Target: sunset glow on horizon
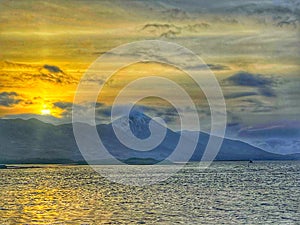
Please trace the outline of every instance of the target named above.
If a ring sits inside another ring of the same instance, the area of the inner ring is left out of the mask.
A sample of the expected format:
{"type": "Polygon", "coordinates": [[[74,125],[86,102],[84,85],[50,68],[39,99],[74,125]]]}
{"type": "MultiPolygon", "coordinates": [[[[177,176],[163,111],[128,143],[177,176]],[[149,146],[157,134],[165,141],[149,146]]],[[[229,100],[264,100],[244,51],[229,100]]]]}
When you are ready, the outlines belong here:
{"type": "MultiPolygon", "coordinates": [[[[73,98],[80,80],[91,64],[99,57],[112,48],[134,41],[154,39],[177,43],[191,50],[205,61],[216,76],[223,90],[227,106],[234,123],[237,117],[240,123],[255,124],[265,120],[271,121],[283,118],[295,119],[300,106],[296,102],[297,94],[295,94],[299,77],[299,54],[294,46],[298,46],[298,26],[274,19],[271,11],[263,15],[249,16],[238,10],[238,2],[236,8],[222,8],[203,2],[198,2],[199,12],[193,11],[193,6],[186,5],[185,10],[175,10],[166,6],[161,10],[158,3],[150,2],[144,6],[132,3],[127,6],[125,2],[118,6],[112,1],[78,1],[77,13],[73,15],[70,2],[48,1],[36,1],[20,2],[2,1],[0,11],[3,16],[0,37],[1,48],[0,63],[0,94],[4,102],[0,106],[0,116],[5,118],[16,117],[20,118],[37,115],[52,116],[64,122],[69,122],[73,98]],[[260,86],[248,85],[241,85],[236,81],[228,81],[229,78],[241,72],[252,73],[251,79],[257,79],[257,75],[273,80],[263,90],[260,86]],[[209,14],[199,13],[207,7],[209,14]],[[286,98],[295,103],[287,106],[286,98]]],[[[120,88],[135,78],[147,75],[157,75],[171,78],[185,87],[192,95],[193,100],[203,109],[206,105],[201,105],[205,100],[192,86],[187,77],[175,68],[154,64],[136,64],[117,72],[105,88],[103,97],[100,102],[103,111],[110,107],[115,96],[120,88]]],[[[152,99],[146,103],[153,106],[164,104],[152,99]]],[[[282,7],[270,1],[265,3],[274,9],[282,7]]],[[[282,11],[285,16],[294,16],[282,11]]],[[[160,88],[153,87],[158,94],[160,88]]],[[[203,116],[207,114],[206,109],[203,116]]]]}

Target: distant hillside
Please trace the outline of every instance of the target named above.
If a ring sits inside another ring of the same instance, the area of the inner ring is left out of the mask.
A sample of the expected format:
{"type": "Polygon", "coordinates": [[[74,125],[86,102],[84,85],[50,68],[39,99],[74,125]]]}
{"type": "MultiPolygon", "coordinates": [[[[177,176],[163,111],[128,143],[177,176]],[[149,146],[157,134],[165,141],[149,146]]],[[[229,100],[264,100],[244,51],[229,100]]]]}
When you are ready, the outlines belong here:
{"type": "MultiPolygon", "coordinates": [[[[20,119],[1,119],[0,122],[0,163],[82,163],[84,160],[77,146],[73,133],[72,124],[57,125],[47,124],[35,119],[24,120],[20,119]]],[[[107,148],[113,156],[125,162],[131,163],[132,159],[140,159],[144,162],[156,162],[164,159],[171,154],[179,140],[180,134],[167,129],[167,134],[162,143],[152,150],[148,151],[138,151],[130,149],[119,142],[114,133],[111,123],[106,125],[98,125],[97,130],[107,148]]],[[[216,160],[292,160],[300,158],[298,154],[288,155],[273,154],[239,141],[225,139],[216,160]]],[[[151,119],[142,113],[138,115],[132,115],[129,120],[131,129],[136,136],[142,139],[148,137],[150,133],[148,126],[151,119]]],[[[190,161],[200,161],[209,137],[206,133],[199,133],[199,141],[196,149],[190,161]]],[[[118,129],[122,129],[122,120],[127,118],[119,118],[120,127],[118,129]]],[[[93,159],[99,162],[104,159],[93,159]]],[[[156,122],[155,126],[162,126],[156,122]]],[[[183,134],[188,138],[186,132],[183,134]]]]}

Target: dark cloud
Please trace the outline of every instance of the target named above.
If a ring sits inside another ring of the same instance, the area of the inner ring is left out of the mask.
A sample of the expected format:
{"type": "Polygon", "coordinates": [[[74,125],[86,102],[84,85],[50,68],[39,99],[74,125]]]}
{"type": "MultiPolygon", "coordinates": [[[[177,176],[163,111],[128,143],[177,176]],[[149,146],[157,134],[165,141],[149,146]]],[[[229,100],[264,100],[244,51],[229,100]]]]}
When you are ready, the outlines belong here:
{"type": "Polygon", "coordinates": [[[241,86],[258,87],[264,87],[273,83],[272,79],[268,78],[265,77],[259,74],[254,74],[242,71],[243,72],[239,72],[228,78],[226,80],[232,83],[233,84],[241,86]]]}
{"type": "Polygon", "coordinates": [[[0,106],[10,107],[14,105],[18,104],[23,101],[20,97],[16,92],[3,92],[1,93],[0,94],[0,106]]]}
{"type": "Polygon", "coordinates": [[[277,26],[282,28],[283,27],[288,26],[286,27],[290,27],[290,26],[294,28],[297,28],[299,21],[298,19],[294,18],[286,18],[282,20],[277,23],[277,26]]]}
{"type": "Polygon", "coordinates": [[[172,38],[176,37],[179,33],[180,35],[180,32],[176,32],[171,30],[166,32],[161,34],[160,37],[168,38],[172,38]]]}
{"type": "Polygon", "coordinates": [[[52,104],[55,105],[53,106],[60,108],[60,109],[64,109],[64,110],[72,108],[73,104],[74,103],[68,102],[56,102],[52,104]]]}
{"type": "Polygon", "coordinates": [[[58,73],[63,73],[63,72],[58,66],[50,65],[45,64],[43,67],[44,68],[48,70],[49,72],[58,73]]]}
{"type": "Polygon", "coordinates": [[[226,66],[227,65],[217,64],[204,64],[206,65],[202,64],[204,65],[200,65],[188,67],[189,69],[200,70],[207,70],[208,67],[210,70],[219,71],[226,70],[230,70],[230,67],[226,66]]]}
{"type": "Polygon", "coordinates": [[[61,116],[65,118],[70,118],[72,117],[72,113],[73,107],[76,107],[76,110],[79,110],[83,112],[83,113],[87,110],[89,109],[89,105],[86,106],[84,105],[73,104],[72,102],[67,102],[61,101],[63,102],[57,102],[53,103],[53,106],[58,108],[62,110],[61,116]]]}
{"type": "MultiPolygon", "coordinates": [[[[142,105],[134,105],[131,110],[132,111],[143,113],[151,117],[161,117],[167,124],[176,121],[178,118],[178,113],[176,109],[172,107],[161,106],[159,107],[154,107],[142,105]]],[[[102,121],[106,119],[106,120],[110,121],[112,107],[104,104],[102,103],[97,103],[95,109],[97,118],[102,121]]],[[[129,106],[130,108],[131,106],[126,105],[124,106],[115,106],[116,114],[121,117],[125,115],[125,111],[127,111],[129,106]]]]}
{"type": "Polygon", "coordinates": [[[148,33],[148,34],[160,37],[164,37],[168,38],[171,37],[175,37],[181,33],[181,27],[166,23],[167,24],[154,23],[150,23],[152,24],[147,24],[143,26],[141,30],[144,32],[148,33]]]}
{"type": "Polygon", "coordinates": [[[40,80],[50,82],[61,84],[69,84],[74,83],[76,82],[74,78],[70,75],[69,74],[65,74],[58,66],[50,65],[45,64],[42,68],[39,69],[39,73],[37,74],[32,74],[33,77],[40,80]]]}
{"type": "Polygon", "coordinates": [[[208,64],[208,67],[212,70],[218,70],[216,71],[223,70],[228,70],[231,68],[225,65],[217,64],[208,64]]]}
{"type": "Polygon", "coordinates": [[[189,25],[185,27],[185,30],[192,32],[198,32],[202,30],[204,29],[202,28],[209,28],[211,25],[207,23],[203,22],[202,23],[192,24],[194,25],[189,25]]]}
{"type": "Polygon", "coordinates": [[[151,117],[159,117],[163,119],[167,124],[175,121],[179,118],[178,111],[173,107],[162,106],[160,107],[139,106],[138,106],[144,113],[149,115],[151,117]]]}
{"type": "Polygon", "coordinates": [[[105,106],[105,104],[100,102],[96,102],[95,107],[98,108],[96,107],[101,107],[105,106]]]}
{"type": "Polygon", "coordinates": [[[256,88],[256,91],[247,92],[231,93],[224,96],[227,98],[236,98],[249,96],[258,95],[266,97],[277,97],[276,91],[272,88],[276,83],[274,79],[267,77],[264,76],[260,74],[254,74],[246,72],[239,72],[225,80],[225,83],[232,85],[244,86],[247,87],[252,88],[256,88]]]}
{"type": "Polygon", "coordinates": [[[252,99],[248,98],[250,99],[243,99],[242,102],[246,103],[246,104],[242,111],[246,110],[251,112],[258,113],[272,112],[278,109],[277,106],[271,105],[261,101],[257,99],[252,99]]]}
{"type": "Polygon", "coordinates": [[[84,113],[90,110],[92,110],[93,106],[95,109],[95,113],[97,118],[102,120],[104,118],[110,118],[111,114],[111,106],[108,106],[103,103],[99,102],[94,103],[96,104],[90,103],[80,104],[74,104],[71,102],[67,102],[61,101],[63,102],[57,102],[53,103],[53,106],[58,108],[62,110],[61,116],[65,118],[71,118],[72,114],[73,107],[75,107],[77,111],[81,111],[84,116],[84,113]]]}
{"type": "Polygon", "coordinates": [[[267,97],[276,97],[277,95],[276,93],[272,88],[268,87],[261,87],[259,90],[260,94],[267,97]]]}
{"type": "Polygon", "coordinates": [[[252,111],[252,112],[257,113],[261,113],[272,112],[278,108],[271,106],[259,106],[261,107],[257,107],[253,110],[252,111]]]}
{"type": "Polygon", "coordinates": [[[211,27],[211,25],[205,22],[200,22],[200,23],[185,25],[187,26],[180,26],[169,23],[153,23],[144,25],[141,29],[142,31],[155,36],[169,38],[173,38],[179,35],[186,33],[198,33],[202,31],[211,27]]]}
{"type": "Polygon", "coordinates": [[[109,106],[107,106],[103,104],[102,105],[98,105],[98,107],[96,104],[96,108],[95,110],[97,115],[103,117],[107,117],[107,118],[111,116],[111,107],[109,106]]]}
{"type": "Polygon", "coordinates": [[[237,92],[235,93],[231,93],[224,96],[226,99],[238,98],[243,97],[245,97],[257,95],[259,94],[255,92],[237,92]]]}
{"type": "Polygon", "coordinates": [[[180,30],[180,27],[176,26],[172,24],[165,24],[154,23],[150,24],[147,24],[143,26],[142,30],[146,30],[153,31],[153,32],[157,30],[168,30],[172,29],[176,30],[180,30]]]}
{"type": "Polygon", "coordinates": [[[59,84],[63,85],[68,84],[73,84],[78,82],[78,80],[69,74],[64,73],[59,67],[52,65],[35,65],[6,61],[2,63],[3,71],[2,69],[0,79],[1,84],[5,87],[19,87],[20,83],[29,83],[31,84],[36,81],[40,81],[59,84]]]}

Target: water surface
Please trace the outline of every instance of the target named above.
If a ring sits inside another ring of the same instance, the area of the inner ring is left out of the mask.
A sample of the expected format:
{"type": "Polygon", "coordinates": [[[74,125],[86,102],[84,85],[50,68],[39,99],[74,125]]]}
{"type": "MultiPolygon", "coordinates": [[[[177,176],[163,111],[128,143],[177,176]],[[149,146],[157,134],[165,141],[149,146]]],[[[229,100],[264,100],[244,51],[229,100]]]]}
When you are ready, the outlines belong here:
{"type": "Polygon", "coordinates": [[[143,187],[134,187],[113,183],[102,177],[87,166],[55,166],[44,168],[18,169],[0,170],[0,224],[222,224],[275,224],[299,224],[300,174],[300,161],[290,162],[255,162],[248,167],[246,162],[216,162],[209,168],[205,170],[200,170],[195,163],[189,165],[172,177],[165,181],[154,185],[143,187]]]}

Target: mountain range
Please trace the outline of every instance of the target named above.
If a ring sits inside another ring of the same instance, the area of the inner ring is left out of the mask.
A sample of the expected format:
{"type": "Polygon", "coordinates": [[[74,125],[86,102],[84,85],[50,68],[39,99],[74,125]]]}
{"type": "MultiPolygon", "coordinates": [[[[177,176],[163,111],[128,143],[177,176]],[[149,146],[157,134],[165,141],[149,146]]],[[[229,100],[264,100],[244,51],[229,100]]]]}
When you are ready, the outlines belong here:
{"type": "Polygon", "coordinates": [[[247,127],[240,126],[238,123],[233,126],[232,125],[227,127],[226,136],[231,138],[241,140],[252,145],[262,149],[266,151],[278,154],[296,154],[300,152],[300,122],[296,120],[281,120],[279,121],[266,123],[247,127]]]}
{"type": "MultiPolygon", "coordinates": [[[[74,137],[72,124],[53,125],[36,119],[30,119],[26,120],[20,119],[0,119],[0,163],[10,164],[17,163],[85,163],[83,156],[79,150],[74,137]]],[[[129,164],[133,164],[145,161],[151,163],[162,161],[172,153],[176,146],[181,135],[188,140],[191,131],[177,132],[171,130],[167,128],[165,137],[160,144],[153,149],[148,151],[139,151],[128,148],[119,141],[115,134],[112,123],[97,125],[96,129],[104,145],[114,157],[129,164]]],[[[264,151],[259,148],[237,140],[224,139],[223,143],[220,150],[215,159],[216,160],[296,160],[300,159],[300,155],[296,154],[286,155],[276,154],[264,151]]],[[[149,125],[151,118],[141,113],[133,113],[128,117],[122,117],[115,121],[115,128],[125,135],[129,132],[124,128],[124,124],[129,123],[131,131],[137,138],[144,139],[150,135],[149,125]]],[[[199,136],[198,143],[194,152],[189,161],[200,161],[209,138],[208,134],[201,132],[196,132],[199,136]]],[[[154,122],[154,127],[163,126],[157,122],[154,122]]],[[[97,162],[104,162],[106,159],[94,159],[97,162]]],[[[92,126],[87,124],[82,124],[82,126],[92,126]]],[[[89,157],[93,159],[93,154],[89,157]]]]}

